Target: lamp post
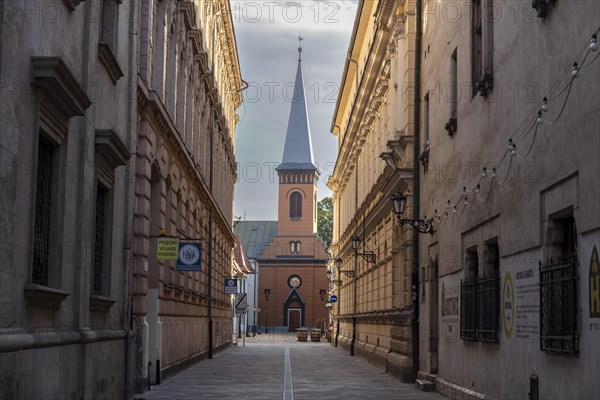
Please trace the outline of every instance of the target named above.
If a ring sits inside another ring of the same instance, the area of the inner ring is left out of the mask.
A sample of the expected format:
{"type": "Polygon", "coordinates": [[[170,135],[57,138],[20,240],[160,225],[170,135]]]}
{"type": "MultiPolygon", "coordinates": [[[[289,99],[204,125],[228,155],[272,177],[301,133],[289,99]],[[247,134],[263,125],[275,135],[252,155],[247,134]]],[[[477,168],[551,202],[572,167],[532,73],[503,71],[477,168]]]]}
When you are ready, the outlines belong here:
{"type": "Polygon", "coordinates": [[[267,310],[269,309],[265,310],[266,317],[265,318],[265,333],[268,334],[268,316],[269,310],[267,310]]]}
{"type": "MultiPolygon", "coordinates": [[[[268,316],[269,310],[267,309],[265,309],[265,333],[268,333],[268,316]]],[[[268,302],[271,291],[269,288],[265,288],[267,289],[264,289],[265,300],[268,302]]]]}

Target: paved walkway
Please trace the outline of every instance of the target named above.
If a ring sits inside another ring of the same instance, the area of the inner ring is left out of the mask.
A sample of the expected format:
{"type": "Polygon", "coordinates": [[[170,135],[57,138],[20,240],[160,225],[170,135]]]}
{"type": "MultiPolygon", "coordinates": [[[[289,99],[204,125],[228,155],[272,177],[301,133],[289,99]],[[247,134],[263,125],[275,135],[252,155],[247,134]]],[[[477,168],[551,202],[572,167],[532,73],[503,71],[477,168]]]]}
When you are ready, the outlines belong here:
{"type": "Polygon", "coordinates": [[[421,399],[440,400],[446,398],[437,393],[424,393],[410,384],[404,384],[386,374],[380,369],[370,364],[363,358],[350,356],[344,349],[331,347],[327,342],[303,342],[297,342],[295,334],[280,333],[261,334],[253,338],[246,338],[245,348],[240,340],[239,347],[233,347],[223,352],[215,354],[213,359],[200,362],[136,398],[149,400],[156,399],[220,399],[302,400],[399,399],[421,399]]]}

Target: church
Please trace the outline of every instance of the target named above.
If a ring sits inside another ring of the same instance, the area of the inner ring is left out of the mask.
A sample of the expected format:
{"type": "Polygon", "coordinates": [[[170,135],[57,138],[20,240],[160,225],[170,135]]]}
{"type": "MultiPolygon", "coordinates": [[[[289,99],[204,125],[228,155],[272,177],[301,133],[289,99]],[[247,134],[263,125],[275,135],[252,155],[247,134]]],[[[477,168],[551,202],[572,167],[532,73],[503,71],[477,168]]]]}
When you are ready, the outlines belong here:
{"type": "Polygon", "coordinates": [[[302,69],[302,49],[300,46],[293,96],[282,160],[277,169],[279,190],[278,199],[278,221],[240,221],[235,228],[235,233],[239,235],[249,258],[257,263],[258,284],[255,290],[256,308],[252,320],[257,321],[260,328],[268,331],[269,327],[284,327],[291,332],[302,326],[316,326],[318,320],[325,321],[328,315],[326,308],[329,292],[326,271],[327,260],[326,245],[317,235],[317,185],[320,173],[314,162],[302,69]]]}

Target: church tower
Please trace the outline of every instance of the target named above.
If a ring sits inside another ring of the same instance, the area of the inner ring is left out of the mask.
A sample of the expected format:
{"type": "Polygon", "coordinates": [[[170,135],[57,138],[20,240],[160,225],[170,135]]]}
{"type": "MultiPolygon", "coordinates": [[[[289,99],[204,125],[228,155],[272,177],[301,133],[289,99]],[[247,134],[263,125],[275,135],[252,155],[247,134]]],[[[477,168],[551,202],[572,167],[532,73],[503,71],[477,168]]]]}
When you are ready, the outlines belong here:
{"type": "Polygon", "coordinates": [[[279,178],[278,221],[240,221],[235,229],[246,249],[250,249],[249,257],[258,265],[258,292],[256,321],[268,332],[271,326],[284,327],[291,332],[302,326],[322,326],[329,316],[326,307],[329,284],[326,273],[327,258],[326,245],[317,235],[316,201],[319,172],[314,162],[302,69],[302,46],[300,46],[294,89],[282,161],[276,169],[279,178]]]}
{"type": "Polygon", "coordinates": [[[300,36],[300,46],[298,50],[298,62],[290,113],[282,162],[276,169],[279,179],[278,220],[278,235],[314,235],[317,231],[317,187],[319,172],[314,162],[309,121],[308,117],[302,70],[302,49],[300,36]]]}

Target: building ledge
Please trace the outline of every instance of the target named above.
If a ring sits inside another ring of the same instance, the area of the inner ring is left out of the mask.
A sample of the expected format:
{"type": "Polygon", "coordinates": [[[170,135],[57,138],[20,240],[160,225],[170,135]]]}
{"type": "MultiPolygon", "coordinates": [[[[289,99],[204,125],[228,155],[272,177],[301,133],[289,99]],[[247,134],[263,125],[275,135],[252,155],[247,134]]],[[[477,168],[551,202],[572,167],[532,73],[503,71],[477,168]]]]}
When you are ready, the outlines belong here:
{"type": "Polygon", "coordinates": [[[62,301],[70,294],[67,292],[62,290],[35,284],[26,284],[24,288],[25,293],[25,297],[27,301],[27,306],[48,308],[52,308],[56,309],[60,308],[62,301]]]}
{"type": "Polygon", "coordinates": [[[98,44],[98,56],[101,62],[106,69],[113,83],[116,84],[119,79],[124,76],[117,59],[110,45],[102,42],[98,44]]]}
{"type": "Polygon", "coordinates": [[[33,67],[33,82],[48,98],[68,118],[75,116],[83,116],[86,110],[91,104],[91,102],[75,78],[60,57],[33,57],[31,62],[33,67]]]}
{"type": "Polygon", "coordinates": [[[116,303],[116,300],[111,298],[97,295],[90,295],[89,304],[90,311],[101,312],[105,313],[109,312],[114,303],[116,303]]]}
{"type": "Polygon", "coordinates": [[[86,1],[84,0],[63,0],[63,1],[70,12],[73,12],[78,5],[83,1],[86,1]]]}

